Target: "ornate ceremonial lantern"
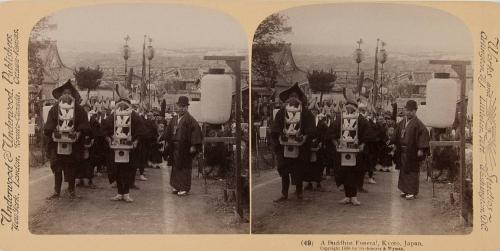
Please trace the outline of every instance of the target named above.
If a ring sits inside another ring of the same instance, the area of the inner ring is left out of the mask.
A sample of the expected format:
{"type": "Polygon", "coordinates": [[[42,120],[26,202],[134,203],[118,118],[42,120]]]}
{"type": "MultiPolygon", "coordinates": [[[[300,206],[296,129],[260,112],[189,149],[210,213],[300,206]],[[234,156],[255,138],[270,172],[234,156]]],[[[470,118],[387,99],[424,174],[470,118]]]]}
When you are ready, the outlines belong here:
{"type": "Polygon", "coordinates": [[[57,154],[64,155],[68,155],[72,154],[72,145],[77,139],[77,134],[74,129],[75,122],[74,118],[75,104],[75,99],[70,96],[64,100],[60,99],[58,106],[58,121],[56,129],[52,136],[54,141],[58,143],[57,150],[57,154]]]}
{"type": "Polygon", "coordinates": [[[112,142],[110,148],[114,150],[116,163],[129,163],[130,150],[133,148],[132,137],[131,133],[132,129],[131,125],[132,115],[132,106],[128,103],[124,101],[121,101],[116,104],[115,108],[114,117],[114,132],[112,142]]]}
{"type": "Polygon", "coordinates": [[[356,161],[357,153],[359,152],[358,133],[358,123],[359,113],[356,107],[351,104],[345,105],[341,114],[341,120],[340,135],[339,144],[337,150],[341,155],[341,166],[356,166],[356,161]]]}
{"type": "Polygon", "coordinates": [[[301,131],[301,121],[302,103],[297,106],[287,104],[285,108],[285,118],[284,124],[283,133],[280,138],[280,144],[284,146],[284,157],[289,158],[297,158],[299,155],[299,148],[305,141],[301,131]]]}

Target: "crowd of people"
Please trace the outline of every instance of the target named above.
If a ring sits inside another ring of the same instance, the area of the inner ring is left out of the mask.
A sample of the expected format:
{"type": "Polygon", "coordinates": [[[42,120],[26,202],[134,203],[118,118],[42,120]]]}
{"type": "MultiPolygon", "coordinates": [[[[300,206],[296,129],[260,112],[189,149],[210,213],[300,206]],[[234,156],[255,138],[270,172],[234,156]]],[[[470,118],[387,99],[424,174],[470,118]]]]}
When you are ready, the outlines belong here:
{"type": "Polygon", "coordinates": [[[130,195],[130,189],[139,189],[135,182],[136,180],[147,181],[145,167],[158,168],[166,167],[168,163],[172,168],[170,183],[173,193],[183,197],[188,194],[191,188],[191,181],[192,159],[200,152],[203,137],[200,126],[197,122],[188,112],[189,98],[181,95],[176,105],[176,112],[168,116],[152,111],[144,111],[125,97],[121,97],[114,106],[104,107],[101,102],[83,103],[79,94],[69,79],[65,84],[53,90],[52,94],[57,102],[51,107],[43,128],[47,152],[54,177],[54,193],[46,199],[60,198],[63,178],[68,184],[68,190],[70,198],[79,197],[76,192],[76,186],[95,187],[93,183],[93,177],[107,173],[109,180],[117,190],[117,195],[110,199],[114,201],[134,202],[130,195]],[[113,147],[116,124],[115,112],[130,109],[130,118],[131,149],[128,161],[118,161],[113,147]],[[74,140],[70,145],[70,154],[59,152],[61,132],[61,126],[62,106],[72,106],[72,116],[68,126],[73,129],[69,137],[74,140]]]}
{"type": "Polygon", "coordinates": [[[277,168],[282,180],[282,187],[281,196],[274,202],[281,202],[289,199],[289,189],[291,184],[296,186],[295,194],[298,199],[303,199],[303,190],[310,190],[323,191],[322,181],[333,176],[338,190],[343,191],[346,197],[338,203],[357,205],[361,204],[357,196],[358,192],[366,193],[365,179],[369,184],[377,184],[374,171],[392,172],[398,169],[399,173],[398,187],[401,192],[401,197],[410,200],[416,199],[419,192],[419,163],[429,155],[429,131],[416,116],[417,103],[411,100],[406,104],[402,118],[398,119],[396,110],[385,112],[379,112],[368,109],[368,103],[347,97],[341,102],[337,103],[330,101],[322,103],[308,102],[307,98],[297,84],[279,94],[280,103],[274,107],[277,109],[270,125],[271,144],[277,160],[277,168]],[[357,151],[355,166],[343,165],[341,159],[341,154],[338,150],[340,141],[345,135],[341,135],[342,117],[343,112],[359,114],[357,118],[357,151]],[[294,128],[290,130],[292,116],[299,116],[298,123],[293,124],[294,128]],[[295,145],[298,149],[297,157],[289,154],[295,145]],[[294,137],[293,144],[283,143],[294,137]],[[289,136],[290,131],[299,133],[289,136]],[[300,111],[299,115],[294,115],[294,111],[300,111]]]}

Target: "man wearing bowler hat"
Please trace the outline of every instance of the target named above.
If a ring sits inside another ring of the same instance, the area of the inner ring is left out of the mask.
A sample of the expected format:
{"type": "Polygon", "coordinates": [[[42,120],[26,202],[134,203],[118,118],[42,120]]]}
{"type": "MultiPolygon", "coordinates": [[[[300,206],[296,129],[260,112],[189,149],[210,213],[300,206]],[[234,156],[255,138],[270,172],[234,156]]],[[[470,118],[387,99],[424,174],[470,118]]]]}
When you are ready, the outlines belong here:
{"type": "Polygon", "coordinates": [[[188,113],[189,99],[185,96],[180,96],[176,104],[178,116],[172,119],[168,125],[163,138],[168,142],[169,152],[172,162],[172,169],[170,179],[170,183],[173,193],[179,196],[184,196],[188,194],[191,188],[192,160],[200,150],[202,142],[202,137],[201,129],[197,121],[188,113]]]}
{"type": "Polygon", "coordinates": [[[400,170],[398,186],[401,192],[401,197],[405,198],[409,200],[415,199],[419,191],[419,163],[424,159],[429,147],[429,132],[422,122],[416,117],[417,105],[415,100],[410,100],[406,103],[405,110],[405,118],[399,122],[393,135],[391,141],[396,147],[395,157],[396,167],[400,170]]]}

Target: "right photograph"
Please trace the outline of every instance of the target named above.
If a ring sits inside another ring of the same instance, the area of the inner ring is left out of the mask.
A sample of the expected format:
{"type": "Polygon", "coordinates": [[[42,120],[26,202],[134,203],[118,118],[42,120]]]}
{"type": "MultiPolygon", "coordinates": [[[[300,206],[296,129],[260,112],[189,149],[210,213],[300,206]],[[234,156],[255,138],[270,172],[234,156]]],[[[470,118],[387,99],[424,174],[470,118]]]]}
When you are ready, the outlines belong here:
{"type": "Polygon", "coordinates": [[[446,12],[434,8],[395,3],[391,4],[326,4],[292,8],[270,15],[260,23],[253,37],[251,70],[252,170],[251,198],[252,234],[361,234],[402,235],[463,235],[472,232],[473,192],[472,161],[473,47],[471,34],[461,20],[446,12]]]}

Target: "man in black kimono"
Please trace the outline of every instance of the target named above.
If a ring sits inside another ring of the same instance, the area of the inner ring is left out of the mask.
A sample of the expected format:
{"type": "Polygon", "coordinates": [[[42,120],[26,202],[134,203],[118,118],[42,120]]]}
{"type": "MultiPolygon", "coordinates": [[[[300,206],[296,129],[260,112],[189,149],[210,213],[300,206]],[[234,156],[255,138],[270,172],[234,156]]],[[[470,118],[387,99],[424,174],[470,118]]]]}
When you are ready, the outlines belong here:
{"type": "Polygon", "coordinates": [[[102,124],[104,120],[104,113],[100,113],[93,111],[93,115],[90,117],[89,121],[93,136],[93,144],[90,150],[91,169],[92,175],[94,172],[94,167],[96,167],[96,172],[99,177],[103,171],[104,173],[104,167],[107,166],[106,160],[106,156],[108,149],[109,151],[102,129],[102,124]]]}
{"type": "Polygon", "coordinates": [[[278,163],[278,171],[282,180],[282,196],[274,201],[277,202],[287,201],[288,197],[288,192],[290,184],[290,178],[291,176],[292,185],[296,185],[296,193],[298,200],[303,199],[303,190],[302,185],[305,168],[307,167],[310,155],[310,145],[308,137],[315,132],[314,122],[314,116],[307,107],[307,98],[300,88],[297,83],[288,89],[283,91],[279,95],[280,100],[285,104],[277,113],[271,129],[271,136],[278,163]],[[279,138],[284,136],[286,110],[285,107],[287,104],[295,107],[302,106],[300,117],[300,130],[305,143],[299,146],[299,156],[296,158],[290,158],[284,157],[284,145],[281,145],[279,138]]]}
{"type": "Polygon", "coordinates": [[[307,171],[307,176],[305,181],[309,182],[305,189],[306,190],[310,190],[323,191],[321,184],[323,177],[323,173],[325,165],[325,161],[324,160],[327,154],[325,145],[328,138],[331,140],[327,124],[325,122],[326,116],[322,113],[317,114],[317,110],[312,110],[315,116],[315,133],[311,135],[311,152],[309,160],[310,161],[310,165],[307,171]],[[316,187],[313,189],[312,182],[316,183],[316,187]]]}
{"type": "Polygon", "coordinates": [[[94,175],[94,167],[97,162],[95,159],[98,158],[98,154],[95,151],[96,144],[95,139],[98,137],[100,129],[100,123],[96,120],[95,111],[91,111],[91,106],[87,103],[82,106],[87,113],[89,124],[90,129],[87,134],[83,136],[84,138],[84,153],[82,159],[79,163],[80,165],[78,174],[79,182],[76,186],[82,187],[86,186],[84,180],[87,179],[89,187],[94,188],[92,179],[94,175]]]}
{"type": "MultiPolygon", "coordinates": [[[[146,125],[148,128],[148,136],[144,143],[147,149],[147,161],[146,163],[148,167],[152,168],[158,164],[159,163],[158,158],[158,148],[157,144],[158,138],[158,127],[155,115],[151,110],[147,114],[146,125]]],[[[141,180],[144,177],[140,177],[141,180]]]]}
{"type": "Polygon", "coordinates": [[[203,137],[199,123],[188,113],[189,99],[185,96],[180,96],[177,103],[178,115],[177,119],[174,117],[168,125],[164,137],[167,142],[172,162],[172,170],[170,178],[170,184],[173,189],[172,192],[180,196],[184,196],[188,194],[191,188],[192,164],[192,159],[194,158],[201,148],[203,137]]]}
{"type": "MultiPolygon", "coordinates": [[[[145,172],[145,167],[148,166],[148,161],[150,156],[152,135],[153,135],[151,125],[149,120],[143,115],[139,115],[139,117],[142,121],[141,122],[143,125],[146,132],[143,138],[140,139],[138,143],[137,150],[138,153],[134,162],[136,164],[136,168],[139,169],[139,180],[144,181],[148,181],[144,174],[145,172]]],[[[135,184],[135,180],[134,178],[133,188],[137,188],[135,184]]]]}
{"type": "Polygon", "coordinates": [[[65,84],[53,90],[52,95],[58,102],[52,106],[48,113],[47,120],[44,126],[44,136],[48,139],[47,148],[47,153],[50,161],[50,165],[55,178],[54,193],[46,199],[58,198],[60,195],[62,182],[64,173],[64,179],[68,184],[68,189],[70,198],[76,198],[75,189],[75,180],[79,163],[82,158],[83,148],[83,135],[87,133],[89,129],[88,120],[86,112],[79,104],[80,100],[80,96],[78,92],[69,79],[65,84]],[[76,134],[76,141],[72,145],[72,150],[70,155],[57,154],[58,143],[54,141],[53,134],[58,132],[59,124],[60,104],[70,105],[74,102],[73,129],[76,134]]]}
{"type": "Polygon", "coordinates": [[[327,151],[327,169],[330,169],[330,171],[327,170],[327,176],[333,173],[335,180],[336,185],[339,190],[343,189],[342,178],[342,173],[340,172],[341,166],[340,164],[341,160],[341,156],[333,142],[336,136],[340,135],[341,115],[340,105],[334,103],[331,118],[327,123],[329,134],[328,132],[329,138],[326,143],[327,151]]]}
{"type": "MultiPolygon", "coordinates": [[[[134,111],[132,111],[130,116],[131,122],[131,134],[133,149],[129,152],[129,163],[121,163],[115,162],[115,154],[113,149],[108,151],[109,164],[108,177],[110,183],[116,182],[118,193],[117,195],[111,198],[111,200],[116,201],[122,200],[126,202],[133,202],[133,199],[130,197],[129,192],[134,180],[135,180],[136,166],[137,156],[140,152],[137,148],[138,141],[146,137],[147,131],[139,115],[134,111]]],[[[103,121],[102,130],[105,136],[105,139],[109,146],[113,140],[115,119],[114,116],[115,110],[113,113],[109,115],[105,121],[103,121]]],[[[129,99],[121,98],[117,103],[115,109],[126,109],[126,107],[119,107],[123,104],[117,104],[122,101],[130,104],[129,99]]]]}
{"type": "Polygon", "coordinates": [[[363,137],[365,142],[364,151],[360,153],[360,158],[363,169],[363,174],[359,177],[359,181],[358,192],[368,192],[364,187],[364,178],[368,172],[368,183],[372,184],[376,184],[374,177],[374,171],[376,166],[379,153],[381,139],[379,134],[380,130],[379,125],[377,125],[372,116],[368,114],[366,110],[367,106],[363,103],[361,103],[358,108],[360,112],[359,125],[364,125],[363,131],[364,133],[363,137]]]}
{"type": "Polygon", "coordinates": [[[414,100],[410,100],[406,103],[405,110],[405,118],[397,125],[391,141],[396,147],[395,158],[396,164],[400,171],[399,176],[398,188],[401,190],[401,197],[404,197],[409,200],[415,199],[419,191],[419,180],[420,162],[425,159],[425,156],[429,148],[429,132],[422,122],[416,117],[417,104],[414,100]]]}

